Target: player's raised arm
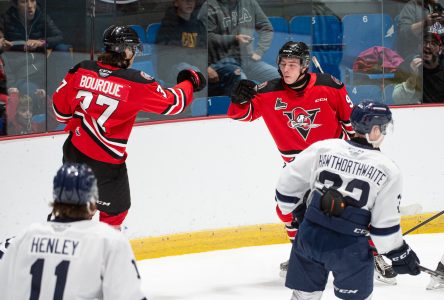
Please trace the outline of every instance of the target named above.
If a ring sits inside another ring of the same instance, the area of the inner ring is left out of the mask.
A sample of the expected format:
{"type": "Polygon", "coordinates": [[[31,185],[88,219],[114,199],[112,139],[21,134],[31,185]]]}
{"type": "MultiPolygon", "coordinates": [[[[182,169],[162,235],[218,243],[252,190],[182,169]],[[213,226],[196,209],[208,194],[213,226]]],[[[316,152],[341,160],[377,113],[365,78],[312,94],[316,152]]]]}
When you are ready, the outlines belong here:
{"type": "Polygon", "coordinates": [[[137,97],[141,106],[140,110],[166,115],[176,115],[182,113],[188,105],[190,105],[193,99],[193,93],[200,91],[206,87],[206,80],[201,72],[191,69],[184,69],[179,72],[177,78],[177,83],[174,87],[168,88],[162,87],[161,84],[145,73],[141,72],[139,78],[133,79],[139,84],[134,84],[131,93],[132,97],[137,97]]]}

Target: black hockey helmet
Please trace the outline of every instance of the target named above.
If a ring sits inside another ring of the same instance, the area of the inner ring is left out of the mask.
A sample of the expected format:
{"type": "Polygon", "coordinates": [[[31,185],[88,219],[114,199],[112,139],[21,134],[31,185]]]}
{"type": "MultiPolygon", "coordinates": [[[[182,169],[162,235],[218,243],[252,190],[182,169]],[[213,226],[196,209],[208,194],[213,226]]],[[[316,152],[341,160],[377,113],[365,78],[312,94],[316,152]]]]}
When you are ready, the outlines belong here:
{"type": "Polygon", "coordinates": [[[103,42],[105,47],[105,51],[110,52],[120,53],[124,53],[126,48],[132,48],[134,55],[138,50],[141,54],[142,50],[142,44],[139,37],[134,29],[129,26],[121,25],[123,26],[112,25],[106,29],[103,34],[103,42]]]}
{"type": "Polygon", "coordinates": [[[303,42],[299,42],[289,41],[283,45],[279,51],[277,60],[277,64],[279,65],[282,58],[299,58],[302,67],[307,67],[308,69],[310,62],[310,55],[308,46],[303,42]]]}
{"type": "Polygon", "coordinates": [[[58,203],[76,205],[85,205],[90,202],[95,202],[98,198],[97,180],[92,170],[86,164],[70,163],[65,163],[58,171],[55,176],[53,182],[53,202],[58,203]]]}
{"type": "Polygon", "coordinates": [[[392,113],[387,105],[379,102],[367,100],[360,103],[353,108],[350,118],[351,123],[353,128],[357,133],[364,134],[370,133],[374,125],[380,126],[382,134],[385,134],[387,126],[393,123],[392,118],[392,113]]]}

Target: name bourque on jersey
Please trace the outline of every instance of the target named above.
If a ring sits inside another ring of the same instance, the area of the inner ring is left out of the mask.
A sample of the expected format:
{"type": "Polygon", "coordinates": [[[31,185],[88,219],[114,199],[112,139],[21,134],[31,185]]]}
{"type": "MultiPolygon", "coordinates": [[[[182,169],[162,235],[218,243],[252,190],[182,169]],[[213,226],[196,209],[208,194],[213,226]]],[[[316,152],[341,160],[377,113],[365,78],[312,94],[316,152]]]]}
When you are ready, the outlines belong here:
{"type": "Polygon", "coordinates": [[[267,125],[284,160],[289,162],[300,152],[316,141],[332,138],[348,139],[348,135],[354,133],[349,120],[353,105],[342,83],[328,74],[310,74],[310,79],[306,88],[300,93],[283,84],[280,78],[259,85],[258,93],[250,104],[231,104],[228,113],[231,118],[242,121],[252,121],[262,116],[267,125]]]}
{"type": "Polygon", "coordinates": [[[57,120],[68,125],[65,130],[72,133],[71,141],[80,151],[93,159],[110,163],[123,163],[126,158],[126,145],[138,112],[143,111],[166,115],[173,115],[181,113],[191,102],[193,92],[191,83],[187,81],[181,83],[172,88],[165,89],[149,75],[143,72],[131,69],[120,69],[98,63],[94,61],[83,61],[70,70],[53,96],[53,106],[57,120]]]}
{"type": "Polygon", "coordinates": [[[400,171],[395,164],[378,150],[369,148],[354,142],[335,139],[330,139],[316,143],[311,146],[283,169],[282,174],[276,189],[278,193],[285,196],[277,197],[278,204],[284,213],[290,212],[300,205],[305,192],[309,190],[327,188],[333,186],[350,200],[356,201],[354,206],[371,212],[370,234],[379,251],[383,253],[400,246],[402,242],[400,226],[399,204],[400,206],[402,181],[400,171]]]}

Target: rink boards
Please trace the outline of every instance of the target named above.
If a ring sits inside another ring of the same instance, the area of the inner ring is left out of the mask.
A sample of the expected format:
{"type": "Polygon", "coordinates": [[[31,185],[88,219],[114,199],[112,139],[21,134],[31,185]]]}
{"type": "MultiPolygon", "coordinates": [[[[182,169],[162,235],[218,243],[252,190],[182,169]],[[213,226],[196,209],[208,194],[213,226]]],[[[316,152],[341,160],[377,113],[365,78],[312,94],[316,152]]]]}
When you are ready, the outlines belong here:
{"type": "MultiPolygon", "coordinates": [[[[136,239],[131,240],[131,244],[136,257],[139,260],[169,256],[229,249],[252,246],[258,246],[275,244],[288,243],[288,238],[283,224],[262,224],[264,225],[247,226],[194,232],[136,239]]],[[[415,234],[440,233],[444,232],[444,216],[441,216],[409,233],[409,234],[415,234]]],[[[405,232],[435,215],[437,213],[426,213],[409,216],[403,216],[401,222],[401,229],[405,232]]]]}

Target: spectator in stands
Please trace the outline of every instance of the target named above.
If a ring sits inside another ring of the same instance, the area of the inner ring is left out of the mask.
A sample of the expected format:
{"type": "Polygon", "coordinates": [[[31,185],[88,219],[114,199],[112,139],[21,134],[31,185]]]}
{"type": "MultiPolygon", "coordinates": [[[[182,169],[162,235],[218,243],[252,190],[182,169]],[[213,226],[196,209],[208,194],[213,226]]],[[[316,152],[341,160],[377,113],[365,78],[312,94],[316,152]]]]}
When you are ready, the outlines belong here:
{"type": "Polygon", "coordinates": [[[209,64],[208,72],[209,82],[209,94],[216,93],[216,89],[222,89],[224,95],[230,95],[233,86],[241,80],[247,78],[259,82],[263,82],[280,77],[277,69],[261,60],[263,55],[270,45],[273,35],[273,29],[271,24],[259,5],[255,0],[207,0],[208,20],[207,19],[209,64]],[[256,30],[258,34],[258,39],[257,43],[254,42],[256,30]]]}
{"type": "Polygon", "coordinates": [[[200,71],[206,69],[207,65],[206,61],[207,53],[207,35],[205,25],[196,17],[199,11],[196,7],[197,0],[173,0],[171,7],[167,9],[164,17],[161,22],[156,41],[157,47],[157,74],[160,79],[164,81],[167,86],[173,86],[177,84],[176,80],[178,72],[182,70],[191,68],[200,71]]]}
{"type": "Polygon", "coordinates": [[[2,101],[0,101],[0,136],[5,135],[6,135],[6,103],[2,101]]]}
{"type": "Polygon", "coordinates": [[[2,46],[5,42],[5,40],[2,32],[0,30],[0,101],[6,103],[7,97],[8,97],[7,90],[7,80],[5,68],[5,64],[2,56],[3,52],[4,51],[2,46]]]}
{"type": "MultiPolygon", "coordinates": [[[[40,89],[45,87],[46,71],[45,73],[46,55],[46,49],[55,47],[62,42],[63,37],[61,32],[52,20],[48,14],[44,14],[37,4],[36,0],[11,0],[11,6],[0,18],[0,30],[4,36],[1,46],[5,51],[4,56],[8,78],[8,87],[17,87],[24,82],[27,84],[31,82],[40,89]]],[[[39,103],[34,98],[34,113],[46,113],[46,106],[39,103]]],[[[34,91],[30,91],[28,95],[32,95],[34,91]]]]}
{"type": "MultiPolygon", "coordinates": [[[[3,59],[1,55],[3,51],[2,47],[0,46],[0,137],[1,135],[5,135],[7,134],[6,129],[6,124],[7,120],[6,115],[6,105],[8,97],[7,92],[7,84],[6,75],[4,67],[4,63],[3,59]]],[[[4,39],[3,35],[0,31],[0,45],[3,45],[4,39]]]]}
{"type": "Polygon", "coordinates": [[[398,104],[404,104],[421,103],[421,98],[423,103],[444,103],[444,68],[440,59],[440,55],[442,54],[442,38],[437,33],[429,32],[424,35],[422,48],[423,52],[422,56],[416,56],[410,61],[411,75],[403,82],[395,85],[393,92],[393,100],[398,104]]]}
{"type": "Polygon", "coordinates": [[[18,89],[14,88],[10,88],[10,95],[7,104],[7,135],[17,135],[33,133],[38,132],[42,132],[44,128],[39,128],[38,124],[32,122],[33,113],[32,100],[31,96],[25,95],[19,95],[18,89]]]}
{"type": "Polygon", "coordinates": [[[432,31],[442,35],[444,32],[444,20],[443,7],[438,0],[410,0],[403,8],[399,14],[398,25],[399,34],[398,41],[398,52],[405,58],[407,58],[415,52],[417,48],[417,44],[421,42],[421,37],[423,32],[432,31]]]}
{"type": "MultiPolygon", "coordinates": [[[[22,92],[16,88],[9,88],[8,91],[9,96],[6,105],[6,117],[7,129],[6,133],[9,135],[14,135],[36,133],[55,130],[59,125],[55,117],[54,112],[50,112],[47,114],[35,114],[33,110],[33,98],[27,94],[22,92]]],[[[52,100],[47,97],[44,89],[37,89],[34,93],[34,99],[38,99],[39,102],[43,102],[47,101],[47,105],[50,105],[51,101],[52,100]]]]}

